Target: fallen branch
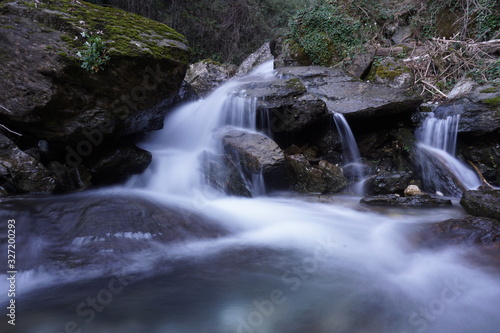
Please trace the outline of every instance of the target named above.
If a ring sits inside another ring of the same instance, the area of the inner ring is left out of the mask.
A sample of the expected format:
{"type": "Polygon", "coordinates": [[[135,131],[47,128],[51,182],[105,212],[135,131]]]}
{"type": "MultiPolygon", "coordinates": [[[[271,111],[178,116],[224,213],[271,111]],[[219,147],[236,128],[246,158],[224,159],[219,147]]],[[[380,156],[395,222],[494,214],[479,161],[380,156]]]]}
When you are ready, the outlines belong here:
{"type": "Polygon", "coordinates": [[[434,85],[424,80],[419,81],[421,82],[428,86],[432,88],[442,96],[445,98],[447,98],[447,95],[445,94],[434,85]]]}
{"type": "Polygon", "coordinates": [[[12,113],[10,110],[5,107],[1,105],[0,104],[0,108],[1,108],[10,113],[12,113]]]}
{"type": "Polygon", "coordinates": [[[480,188],[482,190],[489,190],[494,189],[494,187],[486,181],[486,180],[478,168],[472,161],[468,160],[467,160],[468,162],[473,168],[477,174],[480,179],[481,183],[480,188]]]}
{"type": "Polygon", "coordinates": [[[0,124],[0,128],[2,128],[13,134],[20,136],[21,136],[23,135],[10,129],[5,126],[6,125],[0,124]]]}

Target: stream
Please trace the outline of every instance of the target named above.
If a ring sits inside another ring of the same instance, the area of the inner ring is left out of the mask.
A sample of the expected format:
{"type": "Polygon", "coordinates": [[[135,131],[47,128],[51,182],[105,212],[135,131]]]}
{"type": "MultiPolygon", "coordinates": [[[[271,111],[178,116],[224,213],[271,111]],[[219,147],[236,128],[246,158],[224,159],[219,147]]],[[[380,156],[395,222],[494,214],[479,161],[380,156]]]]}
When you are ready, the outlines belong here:
{"type": "MultiPolygon", "coordinates": [[[[500,279],[498,271],[480,262],[481,252],[470,246],[425,247],[416,235],[428,224],[465,216],[456,198],[452,207],[427,209],[371,207],[360,205],[360,196],[346,193],[328,196],[266,191],[261,179],[248,179],[253,198],[230,197],[211,189],[200,174],[200,155],[205,151],[216,152],[220,149],[213,134],[218,128],[229,125],[256,132],[254,101],[247,99],[238,87],[241,83],[274,79],[271,63],[266,63],[244,78],[231,80],[205,99],[182,106],[167,116],[164,129],[151,135],[139,145],[153,153],[153,163],[143,174],[133,177],[126,185],[58,196],[26,196],[1,199],[0,219],[16,219],[16,326],[9,325],[4,311],[9,304],[7,270],[3,261],[0,277],[1,332],[38,333],[84,332],[95,333],[300,333],[442,333],[499,332],[500,279]]],[[[7,227],[3,222],[0,229],[2,254],[7,252],[7,227]]]]}

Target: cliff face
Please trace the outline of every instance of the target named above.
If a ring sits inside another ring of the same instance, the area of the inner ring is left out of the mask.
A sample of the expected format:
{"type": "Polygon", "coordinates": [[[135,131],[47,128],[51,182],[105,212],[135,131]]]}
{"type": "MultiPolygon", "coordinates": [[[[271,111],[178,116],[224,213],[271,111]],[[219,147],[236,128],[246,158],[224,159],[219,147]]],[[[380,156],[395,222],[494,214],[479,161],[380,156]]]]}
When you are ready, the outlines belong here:
{"type": "MultiPolygon", "coordinates": [[[[61,188],[76,187],[64,183],[65,173],[76,171],[80,180],[82,172],[88,176],[93,164],[115,152],[117,141],[124,142],[123,137],[161,128],[171,99],[177,94],[187,68],[188,48],[184,37],[165,25],[114,8],[98,6],[81,1],[45,0],[36,2],[14,1],[4,2],[0,8],[0,107],[0,122],[24,136],[11,136],[22,150],[38,150],[42,139],[43,150],[31,155],[47,166],[53,162],[59,163],[55,177],[61,188]],[[101,67],[88,71],[81,67],[86,55],[80,56],[87,49],[93,49],[95,37],[100,37],[104,48],[90,51],[95,55],[108,59],[101,67]]],[[[135,158],[129,155],[125,160],[135,158]]],[[[12,182],[3,178],[4,183],[12,182]]]]}

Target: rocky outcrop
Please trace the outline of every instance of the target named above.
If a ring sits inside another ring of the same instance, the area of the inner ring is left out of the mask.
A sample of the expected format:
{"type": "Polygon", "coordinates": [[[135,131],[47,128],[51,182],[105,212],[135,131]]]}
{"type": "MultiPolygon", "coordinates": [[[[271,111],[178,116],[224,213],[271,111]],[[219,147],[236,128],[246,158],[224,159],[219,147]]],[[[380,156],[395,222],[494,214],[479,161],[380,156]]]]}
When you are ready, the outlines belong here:
{"type": "Polygon", "coordinates": [[[347,184],[347,180],[341,168],[330,163],[324,160],[320,161],[317,165],[313,165],[301,154],[287,156],[286,159],[287,174],[291,188],[297,191],[307,193],[337,192],[343,189],[347,184]]]}
{"type": "Polygon", "coordinates": [[[213,90],[234,76],[237,70],[236,66],[221,64],[210,59],[206,59],[191,65],[188,70],[185,77],[185,82],[188,83],[195,93],[200,97],[205,96],[213,90]]]}
{"type": "Polygon", "coordinates": [[[23,134],[23,150],[31,150],[42,139],[48,143],[50,159],[42,161],[46,165],[56,162],[71,168],[86,168],[91,160],[96,160],[95,154],[116,155],[113,143],[122,140],[117,138],[159,129],[163,126],[163,120],[179,89],[187,66],[187,48],[184,37],[165,25],[110,7],[103,7],[84,2],[40,0],[36,2],[14,1],[3,1],[0,11],[0,23],[4,28],[0,30],[0,56],[3,64],[0,68],[0,77],[9,79],[0,80],[0,122],[23,134]],[[82,67],[85,56],[85,42],[94,43],[88,36],[101,38],[105,45],[99,56],[110,57],[100,66],[89,64],[89,72],[82,67]],[[78,163],[66,163],[70,158],[83,160],[78,163]]]}
{"type": "Polygon", "coordinates": [[[500,190],[493,190],[479,191],[473,190],[464,192],[461,198],[460,203],[465,210],[469,213],[476,216],[486,217],[499,220],[500,222],[500,190]]]}
{"type": "Polygon", "coordinates": [[[382,195],[370,197],[366,197],[360,200],[361,203],[376,206],[392,206],[415,207],[429,208],[434,207],[444,207],[451,206],[452,204],[451,200],[447,199],[436,198],[429,195],[423,195],[407,197],[402,197],[393,193],[388,195],[382,195]]]}

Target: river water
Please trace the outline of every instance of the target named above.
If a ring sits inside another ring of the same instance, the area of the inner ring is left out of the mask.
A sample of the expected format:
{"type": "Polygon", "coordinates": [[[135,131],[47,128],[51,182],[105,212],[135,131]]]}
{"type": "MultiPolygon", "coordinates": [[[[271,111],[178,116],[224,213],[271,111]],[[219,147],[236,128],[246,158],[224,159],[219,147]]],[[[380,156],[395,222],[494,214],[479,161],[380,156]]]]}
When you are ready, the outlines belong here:
{"type": "MultiPolygon", "coordinates": [[[[429,224],[464,215],[456,199],[452,208],[424,209],[373,208],[360,205],[357,195],[318,196],[279,192],[248,198],[229,197],[210,189],[203,181],[199,155],[205,151],[217,152],[219,148],[212,135],[219,127],[229,125],[255,130],[251,121],[255,103],[236,88],[243,82],[274,79],[269,62],[246,78],[229,82],[204,100],[182,106],[166,119],[164,130],[153,134],[140,145],[153,152],[153,163],[145,173],[132,179],[124,186],[62,196],[12,198],[1,201],[1,219],[17,219],[18,269],[16,284],[16,326],[9,325],[5,313],[9,285],[3,268],[0,275],[1,332],[44,333],[74,332],[229,333],[303,333],[408,333],[415,332],[444,333],[499,332],[500,279],[497,271],[475,260],[482,255],[474,247],[452,246],[433,248],[422,246],[425,241],[415,236],[429,224]],[[148,203],[182,209],[184,230],[194,230],[206,221],[218,231],[205,238],[206,230],[176,241],[165,241],[156,229],[163,219],[161,214],[152,214],[148,203]],[[116,228],[115,221],[124,221],[121,232],[103,231],[104,223],[116,228]],[[228,111],[248,114],[250,118],[228,116],[228,111]],[[127,204],[105,204],[110,197],[127,204]],[[146,209],[132,207],[135,201],[141,201],[146,209]],[[100,210],[91,211],[100,204],[108,208],[104,213],[100,210]]],[[[6,252],[5,240],[6,230],[2,222],[2,253],[6,252]]]]}

